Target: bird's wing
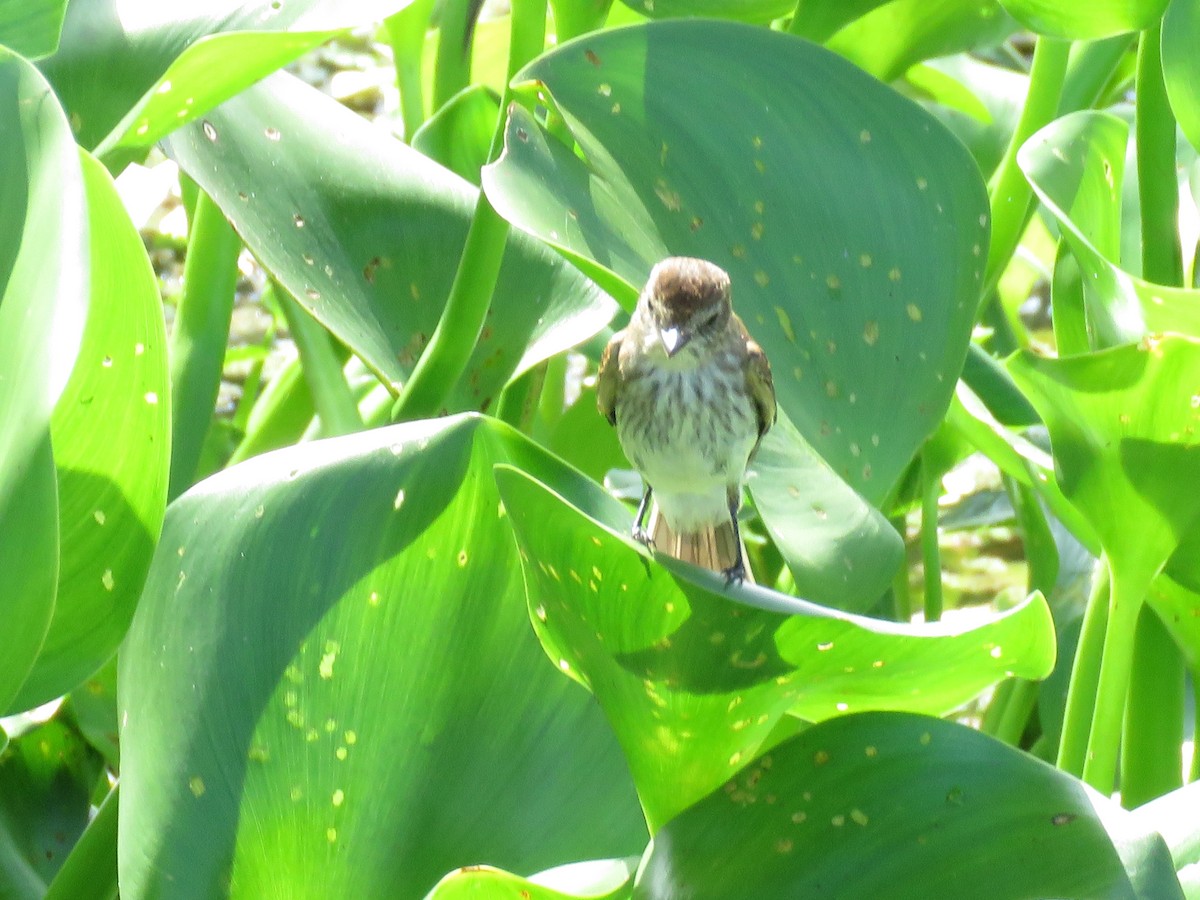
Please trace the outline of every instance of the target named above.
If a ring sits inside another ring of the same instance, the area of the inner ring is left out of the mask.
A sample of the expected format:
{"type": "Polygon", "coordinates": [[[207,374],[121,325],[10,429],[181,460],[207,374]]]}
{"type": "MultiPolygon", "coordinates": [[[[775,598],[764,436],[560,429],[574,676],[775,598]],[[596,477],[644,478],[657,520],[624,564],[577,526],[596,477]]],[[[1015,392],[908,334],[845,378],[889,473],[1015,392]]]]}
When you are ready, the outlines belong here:
{"type": "Polygon", "coordinates": [[[616,395],[620,378],[619,369],[619,359],[624,331],[618,331],[609,341],[601,357],[596,384],[598,410],[612,425],[616,425],[616,395]]]}
{"type": "Polygon", "coordinates": [[[776,421],[777,413],[776,397],[770,365],[761,347],[754,341],[748,338],[746,343],[747,355],[747,366],[746,371],[747,387],[756,407],[760,439],[776,421]]]}

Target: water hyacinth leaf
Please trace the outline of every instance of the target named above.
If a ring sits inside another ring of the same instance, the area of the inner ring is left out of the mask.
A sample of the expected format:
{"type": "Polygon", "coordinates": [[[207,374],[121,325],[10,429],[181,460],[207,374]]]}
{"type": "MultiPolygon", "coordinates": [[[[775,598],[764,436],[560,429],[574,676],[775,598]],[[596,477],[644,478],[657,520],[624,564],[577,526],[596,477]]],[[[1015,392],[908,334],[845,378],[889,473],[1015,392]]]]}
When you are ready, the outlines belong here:
{"type": "Polygon", "coordinates": [[[844,26],[885,4],[889,0],[806,0],[803,6],[797,9],[797,14],[789,24],[789,32],[821,44],[844,26]]]}
{"type": "Polygon", "coordinates": [[[849,23],[826,41],[826,45],[886,83],[901,77],[910,67],[926,59],[949,56],[977,48],[1001,43],[1019,27],[996,0],[893,0],[849,23]]]}
{"type": "Polygon", "coordinates": [[[1000,0],[1009,13],[1027,28],[1041,35],[1068,40],[1093,40],[1155,27],[1167,8],[1169,0],[1096,0],[1085,5],[1071,0],[1000,0]]]}
{"type": "Polygon", "coordinates": [[[185,883],[200,897],[229,892],[240,896],[420,897],[457,866],[483,862],[526,873],[594,855],[617,857],[642,852],[646,831],[620,750],[592,698],[550,665],[533,634],[515,549],[492,474],[493,464],[512,460],[552,478],[580,479],[508,427],[481,417],[454,417],[376,430],[263,455],[205,480],[171,504],[139,608],[119,659],[122,783],[119,858],[122,897],[157,896],[185,883]]]}
{"type": "Polygon", "coordinates": [[[1024,351],[1009,360],[1009,370],[1033,402],[1049,428],[1059,482],[1064,494],[1090,522],[1111,562],[1114,579],[1123,578],[1138,598],[1200,521],[1200,496],[1178,488],[1200,480],[1200,395],[1193,386],[1200,385],[1200,340],[1178,335],[1148,336],[1141,343],[1063,359],[1042,358],[1024,351]]]}
{"type": "Polygon", "coordinates": [[[537,632],[551,658],[595,693],[624,748],[652,830],[723,783],[759,752],[787,713],[813,722],[859,710],[896,709],[943,715],[1007,674],[1040,679],[1054,666],[1054,642],[1048,607],[1040,595],[974,628],[889,623],[846,614],[755,587],[723,594],[718,576],[664,558],[661,565],[638,551],[625,534],[601,523],[525,473],[500,467],[496,475],[518,541],[537,632]]]}
{"type": "Polygon", "coordinates": [[[68,0],[22,0],[22,2],[7,2],[0,5],[0,44],[28,58],[32,59],[52,53],[57,46],[68,0]]]}
{"type": "Polygon", "coordinates": [[[855,612],[867,611],[889,586],[904,557],[903,540],[884,516],[838,477],[806,443],[785,416],[780,418],[764,439],[751,466],[750,488],[758,512],[792,573],[797,594],[819,604],[855,612]]]}
{"type": "Polygon", "coordinates": [[[958,724],[901,713],[867,713],[824,722],[776,747],[661,829],[640,871],[635,895],[646,900],[683,896],[704,900],[735,896],[873,898],[885,896],[897,900],[947,900],[964,897],[1182,897],[1166,847],[1159,835],[1138,829],[1122,811],[1069,776],[1001,742],[958,724]]]}
{"type": "Polygon", "coordinates": [[[764,23],[791,14],[796,8],[796,4],[790,0],[621,0],[626,6],[640,14],[652,18],[698,17],[732,19],[750,22],[764,23]]]}
{"type": "Polygon", "coordinates": [[[464,90],[449,101],[422,125],[412,137],[411,145],[426,156],[478,187],[480,170],[486,162],[499,113],[500,100],[498,95],[487,86],[475,85],[464,90]]]}
{"type": "Polygon", "coordinates": [[[7,710],[39,650],[53,611],[58,561],[57,501],[49,429],[52,408],[64,388],[78,349],[87,307],[88,243],[85,196],[77,149],[66,119],[49,86],[30,62],[0,47],[0,169],[0,333],[0,569],[5,573],[6,587],[0,594],[0,618],[8,624],[0,634],[0,711],[7,710]]]}
{"type": "Polygon", "coordinates": [[[1100,347],[1138,339],[1147,331],[1173,331],[1200,337],[1200,291],[1157,285],[1131,275],[1119,267],[1121,225],[1120,200],[1128,131],[1127,123],[1110,113],[1083,111],[1061,117],[1032,136],[1018,152],[1018,162],[1040,200],[1057,219],[1085,277],[1084,282],[1089,322],[1100,347]]]}
{"type": "MultiPolygon", "coordinates": [[[[475,191],[457,176],[382,132],[329,97],[282,72],[245,91],[198,122],[181,129],[166,142],[167,150],[221,207],[253,253],[298,302],[364,361],[396,394],[438,322],[452,282],[475,202],[475,191]]],[[[509,379],[544,359],[595,334],[614,315],[614,303],[569,265],[526,235],[511,235],[490,313],[465,374],[448,401],[452,409],[486,409],[509,379]]]]}
{"type": "Polygon", "coordinates": [[[463,868],[446,876],[426,900],[452,900],[486,897],[490,900],[625,900],[631,896],[633,878],[638,864],[638,858],[592,861],[570,864],[526,878],[486,866],[463,868]]]}
{"type": "Polygon", "coordinates": [[[116,650],[132,617],[165,509],[170,436],[164,322],[157,280],[143,245],[106,170],[92,157],[80,151],[87,196],[90,242],[90,298],[87,322],[75,367],[52,416],[51,429],[58,477],[59,529],[62,550],[54,617],[35,665],[15,705],[27,709],[66,693],[95,670],[116,650]]]}
{"type": "Polygon", "coordinates": [[[270,73],[349,28],[378,21],[406,6],[409,0],[283,0],[236,2],[213,0],[185,4],[120,4],[112,0],[70,4],[58,52],[41,64],[69,112],[81,144],[102,154],[126,152],[149,146],[180,125],[190,121],[270,73]]]}
{"type": "Polygon", "coordinates": [[[1200,61],[1195,52],[1193,37],[1200,32],[1200,7],[1186,0],[1174,0],[1167,9],[1162,28],[1162,60],[1163,76],[1171,107],[1181,130],[1193,147],[1200,149],[1200,61]]]}
{"type": "Polygon", "coordinates": [[[885,497],[946,408],[966,351],[988,242],[988,204],[978,169],[960,143],[925,112],[831,52],[789,35],[727,22],[674,19],[585,36],[542,55],[517,75],[517,83],[531,82],[564,121],[579,149],[578,157],[520,107],[510,108],[504,155],[484,171],[484,186],[494,206],[509,220],[564,252],[622,301],[631,301],[655,261],[670,254],[707,257],[731,273],[735,307],[772,362],[779,404],[806,439],[852,487],[873,503],[885,497]],[[740,122],[737,131],[712,126],[740,122]]]}

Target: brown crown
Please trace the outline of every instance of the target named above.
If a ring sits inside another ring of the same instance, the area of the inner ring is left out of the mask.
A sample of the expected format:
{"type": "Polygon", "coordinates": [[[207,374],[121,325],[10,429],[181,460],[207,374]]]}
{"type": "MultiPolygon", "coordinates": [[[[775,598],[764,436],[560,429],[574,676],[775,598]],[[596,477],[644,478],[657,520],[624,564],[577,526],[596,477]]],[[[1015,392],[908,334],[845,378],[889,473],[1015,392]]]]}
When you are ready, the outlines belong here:
{"type": "Polygon", "coordinates": [[[683,257],[672,257],[663,260],[654,267],[650,277],[650,286],[655,295],[679,317],[685,318],[697,310],[710,307],[722,300],[728,300],[730,291],[730,278],[724,270],[712,263],[702,259],[683,257]]]}

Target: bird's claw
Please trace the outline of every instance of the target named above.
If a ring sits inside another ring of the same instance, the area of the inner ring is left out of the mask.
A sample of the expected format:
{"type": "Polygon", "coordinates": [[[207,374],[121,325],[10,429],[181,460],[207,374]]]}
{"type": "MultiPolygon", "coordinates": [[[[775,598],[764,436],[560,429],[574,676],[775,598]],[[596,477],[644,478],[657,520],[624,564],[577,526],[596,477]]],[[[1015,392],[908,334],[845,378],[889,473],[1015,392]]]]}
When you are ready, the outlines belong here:
{"type": "Polygon", "coordinates": [[[733,586],[735,584],[740,585],[745,582],[746,574],[746,570],[743,563],[740,561],[721,571],[727,587],[733,586]]]}
{"type": "Polygon", "coordinates": [[[634,525],[631,531],[631,535],[634,540],[644,545],[648,548],[654,549],[654,541],[652,535],[644,528],[639,525],[634,525]]]}

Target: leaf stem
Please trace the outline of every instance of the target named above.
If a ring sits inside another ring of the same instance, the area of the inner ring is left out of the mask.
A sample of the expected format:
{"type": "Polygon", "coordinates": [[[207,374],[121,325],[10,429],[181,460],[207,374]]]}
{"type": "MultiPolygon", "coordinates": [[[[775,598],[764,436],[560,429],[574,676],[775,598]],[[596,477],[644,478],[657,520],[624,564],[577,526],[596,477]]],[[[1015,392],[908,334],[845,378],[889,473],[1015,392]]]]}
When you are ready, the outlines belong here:
{"type": "Polygon", "coordinates": [[[216,203],[202,191],[197,199],[185,261],[183,290],[177,308],[169,349],[172,414],[172,450],[168,497],[173,500],[193,483],[211,421],[219,388],[228,337],[238,273],[237,262],[242,242],[216,203]]]}
{"type": "Polygon", "coordinates": [[[984,297],[991,293],[1017,247],[1032,211],[1032,190],[1017,163],[1017,152],[1027,139],[1057,116],[1070,54],[1070,42],[1039,36],[1034,51],[1027,94],[1021,115],[1004,155],[989,185],[992,215],[992,232],[983,290],[984,297]]]}
{"type": "Polygon", "coordinates": [[[938,502],[941,491],[941,477],[927,456],[923,456],[921,468],[922,485],[921,498],[921,545],[924,573],[924,615],[927,622],[939,621],[942,616],[944,599],[943,595],[940,550],[938,538],[938,502]]]}
{"type": "Polygon", "coordinates": [[[353,433],[363,430],[364,426],[356,401],[344,376],[343,365],[331,341],[329,333],[284,290],[276,290],[275,295],[299,354],[303,375],[310,389],[321,427],[320,434],[326,437],[353,433]]]}
{"type": "MultiPolygon", "coordinates": [[[[442,316],[393,409],[393,418],[399,420],[425,418],[442,412],[452,389],[464,372],[485,322],[506,246],[509,229],[508,222],[497,213],[481,189],[456,274],[442,316]]],[[[546,0],[515,0],[512,4],[509,78],[543,48],[545,38],[546,0]]],[[[511,92],[506,86],[488,156],[489,162],[497,158],[503,145],[504,129],[511,92]]]]}
{"type": "Polygon", "coordinates": [[[1182,786],[1181,743],[1184,732],[1185,680],[1183,661],[1177,647],[1157,614],[1147,604],[1140,611],[1135,632],[1133,658],[1121,747],[1121,804],[1131,809],[1182,786]]]}
{"type": "Polygon", "coordinates": [[[1058,754],[1056,763],[1058,768],[1077,777],[1082,775],[1086,761],[1088,739],[1095,702],[1104,642],[1108,620],[1110,581],[1107,557],[1102,555],[1096,566],[1070,677],[1058,754]]]}
{"type": "Polygon", "coordinates": [[[1183,279],[1183,266],[1178,223],[1179,193],[1176,170],[1176,122],[1167,97],[1162,71],[1160,31],[1157,27],[1143,32],[1138,53],[1135,127],[1136,131],[1138,181],[1142,235],[1142,274],[1145,279],[1162,285],[1181,286],[1183,279]]]}
{"type": "Polygon", "coordinates": [[[432,105],[435,112],[456,94],[470,84],[470,76],[473,34],[476,20],[482,4],[481,0],[448,0],[442,5],[439,15],[439,37],[435,64],[432,105]]]}
{"type": "Polygon", "coordinates": [[[410,143],[413,135],[425,120],[424,90],[422,60],[434,0],[414,0],[401,11],[384,20],[384,28],[393,53],[393,63],[396,70],[405,140],[410,143]]]}
{"type": "Polygon", "coordinates": [[[1114,575],[1111,579],[1108,622],[1104,637],[1093,713],[1082,777],[1084,781],[1103,794],[1111,794],[1115,783],[1123,713],[1128,692],[1133,658],[1137,619],[1144,597],[1139,594],[1133,596],[1127,579],[1114,575]]]}

